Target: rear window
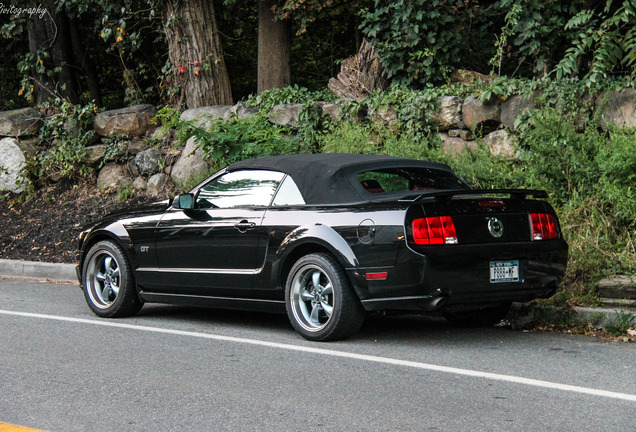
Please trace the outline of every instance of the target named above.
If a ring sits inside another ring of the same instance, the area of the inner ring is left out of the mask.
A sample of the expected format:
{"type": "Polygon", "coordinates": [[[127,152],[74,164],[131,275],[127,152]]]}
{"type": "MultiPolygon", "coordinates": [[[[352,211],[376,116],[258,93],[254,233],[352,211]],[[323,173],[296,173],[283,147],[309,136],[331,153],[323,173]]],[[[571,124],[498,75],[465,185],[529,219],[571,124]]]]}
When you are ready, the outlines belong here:
{"type": "Polygon", "coordinates": [[[457,189],[470,189],[466,184],[452,173],[447,171],[427,168],[393,168],[361,172],[357,174],[357,179],[366,191],[374,194],[420,192],[457,189]]]}

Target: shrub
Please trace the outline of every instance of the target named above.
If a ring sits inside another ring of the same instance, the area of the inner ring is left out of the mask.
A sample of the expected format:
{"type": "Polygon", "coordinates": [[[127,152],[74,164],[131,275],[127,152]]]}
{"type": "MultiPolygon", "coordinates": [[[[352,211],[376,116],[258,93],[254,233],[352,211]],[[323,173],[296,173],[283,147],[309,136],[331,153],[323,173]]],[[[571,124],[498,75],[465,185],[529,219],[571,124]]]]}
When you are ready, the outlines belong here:
{"type": "Polygon", "coordinates": [[[31,157],[27,164],[27,170],[30,177],[37,181],[45,182],[51,179],[64,178],[71,179],[81,177],[85,177],[90,174],[91,168],[83,163],[87,154],[86,146],[93,140],[95,133],[92,124],[97,109],[92,103],[84,106],[76,105],[58,99],[52,104],[45,107],[57,113],[45,119],[39,134],[42,140],[37,153],[31,157]]]}

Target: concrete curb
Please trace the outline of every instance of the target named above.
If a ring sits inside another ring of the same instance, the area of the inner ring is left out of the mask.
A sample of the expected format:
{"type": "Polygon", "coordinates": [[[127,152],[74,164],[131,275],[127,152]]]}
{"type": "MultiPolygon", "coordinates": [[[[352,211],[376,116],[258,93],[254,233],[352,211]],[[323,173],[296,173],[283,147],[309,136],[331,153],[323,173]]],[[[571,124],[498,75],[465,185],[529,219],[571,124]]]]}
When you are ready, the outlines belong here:
{"type": "Polygon", "coordinates": [[[76,266],[72,264],[52,263],[0,259],[0,275],[8,277],[29,278],[47,279],[52,281],[74,283],[78,283],[75,268],[76,266]]]}
{"type": "Polygon", "coordinates": [[[567,327],[589,324],[598,329],[605,329],[609,326],[614,326],[620,321],[626,322],[631,320],[632,325],[629,327],[636,327],[636,310],[632,308],[600,308],[579,307],[567,308],[534,304],[527,304],[515,303],[509,315],[510,321],[516,326],[523,328],[534,324],[541,323],[567,327]]]}

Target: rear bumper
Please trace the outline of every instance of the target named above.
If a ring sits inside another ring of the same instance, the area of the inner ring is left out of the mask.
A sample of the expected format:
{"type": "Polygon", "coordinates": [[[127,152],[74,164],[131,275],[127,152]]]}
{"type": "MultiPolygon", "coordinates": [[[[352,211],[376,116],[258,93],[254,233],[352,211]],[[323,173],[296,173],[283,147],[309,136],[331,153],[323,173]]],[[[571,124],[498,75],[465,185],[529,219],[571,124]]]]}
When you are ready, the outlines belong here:
{"type": "Polygon", "coordinates": [[[517,244],[473,247],[432,247],[424,255],[407,248],[401,250],[397,265],[389,269],[350,269],[349,275],[365,309],[369,311],[376,310],[420,310],[424,311],[441,310],[468,310],[491,306],[507,302],[525,302],[537,298],[547,298],[555,293],[565,273],[567,263],[568,247],[566,242],[560,239],[554,241],[521,245],[517,244]],[[490,261],[519,260],[519,282],[490,283],[490,261]],[[364,274],[376,271],[388,271],[387,279],[367,281],[364,274]]]}

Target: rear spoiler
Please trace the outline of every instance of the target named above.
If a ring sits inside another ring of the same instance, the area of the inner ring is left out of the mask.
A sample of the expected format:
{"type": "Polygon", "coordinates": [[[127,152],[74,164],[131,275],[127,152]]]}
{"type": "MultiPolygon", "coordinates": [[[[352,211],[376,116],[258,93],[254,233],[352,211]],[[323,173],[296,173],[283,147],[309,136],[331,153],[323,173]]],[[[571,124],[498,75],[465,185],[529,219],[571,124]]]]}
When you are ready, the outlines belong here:
{"type": "Polygon", "coordinates": [[[517,199],[522,200],[528,197],[539,198],[548,198],[547,192],[541,190],[519,189],[487,189],[477,190],[458,189],[454,190],[446,190],[414,195],[399,200],[402,202],[435,201],[440,201],[449,200],[455,197],[485,197],[493,195],[508,195],[510,199],[517,199]]]}

